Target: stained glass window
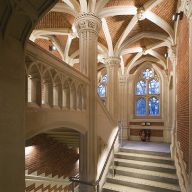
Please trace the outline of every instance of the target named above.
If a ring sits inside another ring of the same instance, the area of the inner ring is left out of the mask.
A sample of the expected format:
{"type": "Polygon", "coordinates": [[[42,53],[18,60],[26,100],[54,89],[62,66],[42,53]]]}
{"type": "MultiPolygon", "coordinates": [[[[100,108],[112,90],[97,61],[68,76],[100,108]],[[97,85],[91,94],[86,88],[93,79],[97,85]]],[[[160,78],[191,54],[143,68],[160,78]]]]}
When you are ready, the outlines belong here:
{"type": "Polygon", "coordinates": [[[159,92],[159,81],[154,79],[150,81],[149,84],[149,94],[158,94],[159,92]]]}
{"type": "Polygon", "coordinates": [[[103,103],[105,106],[105,101],[103,99],[103,103]]]}
{"type": "Polygon", "coordinates": [[[142,81],[139,81],[136,86],[136,93],[137,95],[141,95],[146,94],[146,82],[142,81]]]}
{"type": "Polygon", "coordinates": [[[104,77],[103,75],[103,82],[107,83],[107,73],[104,77]]]}
{"type": "Polygon", "coordinates": [[[146,100],[142,98],[141,98],[137,100],[137,105],[136,103],[137,107],[137,115],[146,115],[146,100]]]}
{"type": "Polygon", "coordinates": [[[98,86],[98,93],[100,96],[101,97],[105,97],[105,86],[101,84],[101,85],[98,86]]]}
{"type": "Polygon", "coordinates": [[[147,67],[146,71],[143,71],[143,78],[149,79],[147,78],[152,77],[152,70],[149,70],[147,67]]]}
{"type": "Polygon", "coordinates": [[[159,115],[159,100],[156,98],[154,97],[150,99],[149,102],[149,115],[159,115]]]}

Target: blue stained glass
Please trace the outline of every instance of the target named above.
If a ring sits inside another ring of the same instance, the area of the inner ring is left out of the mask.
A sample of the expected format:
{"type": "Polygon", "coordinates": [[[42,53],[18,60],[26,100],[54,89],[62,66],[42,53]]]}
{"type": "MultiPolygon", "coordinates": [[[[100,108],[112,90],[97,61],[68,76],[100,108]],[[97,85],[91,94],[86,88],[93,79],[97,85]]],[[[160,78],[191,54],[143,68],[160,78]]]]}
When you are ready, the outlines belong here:
{"type": "Polygon", "coordinates": [[[141,95],[146,94],[146,82],[142,81],[139,81],[136,86],[136,93],[137,95],[141,95]]]}
{"type": "Polygon", "coordinates": [[[158,94],[159,92],[159,81],[154,79],[150,81],[149,84],[149,94],[158,94]]]}
{"type": "Polygon", "coordinates": [[[150,99],[149,102],[149,115],[159,115],[159,100],[156,98],[154,97],[150,99]]]}
{"type": "Polygon", "coordinates": [[[103,99],[103,103],[105,106],[105,101],[103,99]]]}
{"type": "Polygon", "coordinates": [[[107,73],[104,77],[103,75],[103,82],[107,83],[107,73]]]}
{"type": "Polygon", "coordinates": [[[149,79],[147,78],[152,77],[152,70],[146,69],[146,71],[143,71],[143,78],[149,79]]]}
{"type": "Polygon", "coordinates": [[[137,100],[137,115],[146,115],[146,100],[142,98],[141,98],[137,100]]]}
{"type": "Polygon", "coordinates": [[[101,85],[98,86],[98,93],[100,96],[101,97],[105,97],[105,86],[101,84],[101,85]]]}

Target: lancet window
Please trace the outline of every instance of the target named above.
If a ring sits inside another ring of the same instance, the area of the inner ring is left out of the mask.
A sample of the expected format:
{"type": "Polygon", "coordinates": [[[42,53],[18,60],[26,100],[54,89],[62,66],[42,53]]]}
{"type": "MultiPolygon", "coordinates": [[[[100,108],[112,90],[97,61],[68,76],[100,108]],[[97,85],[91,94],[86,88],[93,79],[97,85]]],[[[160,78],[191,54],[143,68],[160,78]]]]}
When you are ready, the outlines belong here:
{"type": "Polygon", "coordinates": [[[101,75],[100,79],[99,77],[98,89],[98,93],[101,98],[102,98],[104,105],[106,105],[107,93],[106,95],[107,85],[107,74],[103,75],[101,75]]]}
{"type": "Polygon", "coordinates": [[[137,77],[135,83],[135,106],[136,104],[135,110],[135,114],[137,117],[142,116],[160,116],[160,97],[161,99],[160,90],[160,80],[159,76],[154,69],[146,68],[146,69],[141,71],[137,77]]]}

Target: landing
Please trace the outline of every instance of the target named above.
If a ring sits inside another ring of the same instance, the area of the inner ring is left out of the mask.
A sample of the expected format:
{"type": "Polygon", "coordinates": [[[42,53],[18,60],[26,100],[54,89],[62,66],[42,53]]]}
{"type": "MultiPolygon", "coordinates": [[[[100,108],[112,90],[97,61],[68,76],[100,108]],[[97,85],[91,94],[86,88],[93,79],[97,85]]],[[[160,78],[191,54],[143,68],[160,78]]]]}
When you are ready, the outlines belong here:
{"type": "Polygon", "coordinates": [[[163,152],[170,152],[170,143],[166,143],[150,142],[134,141],[123,141],[123,148],[135,149],[140,150],[152,151],[163,152]]]}

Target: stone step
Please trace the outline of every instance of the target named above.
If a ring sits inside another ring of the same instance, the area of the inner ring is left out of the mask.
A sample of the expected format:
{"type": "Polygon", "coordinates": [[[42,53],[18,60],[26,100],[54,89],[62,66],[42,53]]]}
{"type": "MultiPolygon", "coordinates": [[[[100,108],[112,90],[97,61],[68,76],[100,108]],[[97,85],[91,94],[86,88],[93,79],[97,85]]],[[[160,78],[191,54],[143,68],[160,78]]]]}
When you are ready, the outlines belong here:
{"type": "MultiPolygon", "coordinates": [[[[126,167],[114,166],[115,174],[126,176],[137,178],[149,180],[154,181],[167,183],[171,184],[175,184],[178,185],[178,177],[174,174],[164,173],[160,172],[156,172],[147,170],[137,169],[126,167]]],[[[112,165],[109,170],[109,174],[110,172],[112,175],[113,168],[112,170],[112,165]]]]}
{"type": "Polygon", "coordinates": [[[116,184],[110,183],[105,183],[103,187],[102,192],[149,192],[151,191],[139,189],[130,187],[128,186],[124,186],[116,184]]]}
{"type": "Polygon", "coordinates": [[[114,163],[116,166],[127,167],[139,169],[146,170],[151,170],[159,172],[169,173],[172,174],[176,174],[176,170],[175,166],[171,165],[161,164],[149,162],[137,161],[124,159],[114,158],[114,163]]]}
{"type": "Polygon", "coordinates": [[[174,165],[174,161],[171,158],[167,157],[158,156],[152,155],[140,154],[134,153],[118,152],[119,153],[115,153],[115,157],[117,158],[126,159],[139,161],[152,162],[161,164],[165,164],[174,165]]]}
{"type": "Polygon", "coordinates": [[[140,154],[151,155],[158,156],[167,157],[171,157],[171,153],[163,152],[152,151],[142,150],[131,149],[125,148],[120,148],[120,152],[133,153],[140,154]]]}
{"type": "Polygon", "coordinates": [[[176,192],[180,191],[180,187],[177,185],[169,184],[161,182],[151,181],[144,179],[135,178],[126,176],[124,176],[116,174],[114,178],[113,179],[111,174],[108,174],[106,182],[109,183],[125,186],[131,187],[134,188],[146,190],[150,191],[161,192],[176,192]]]}

